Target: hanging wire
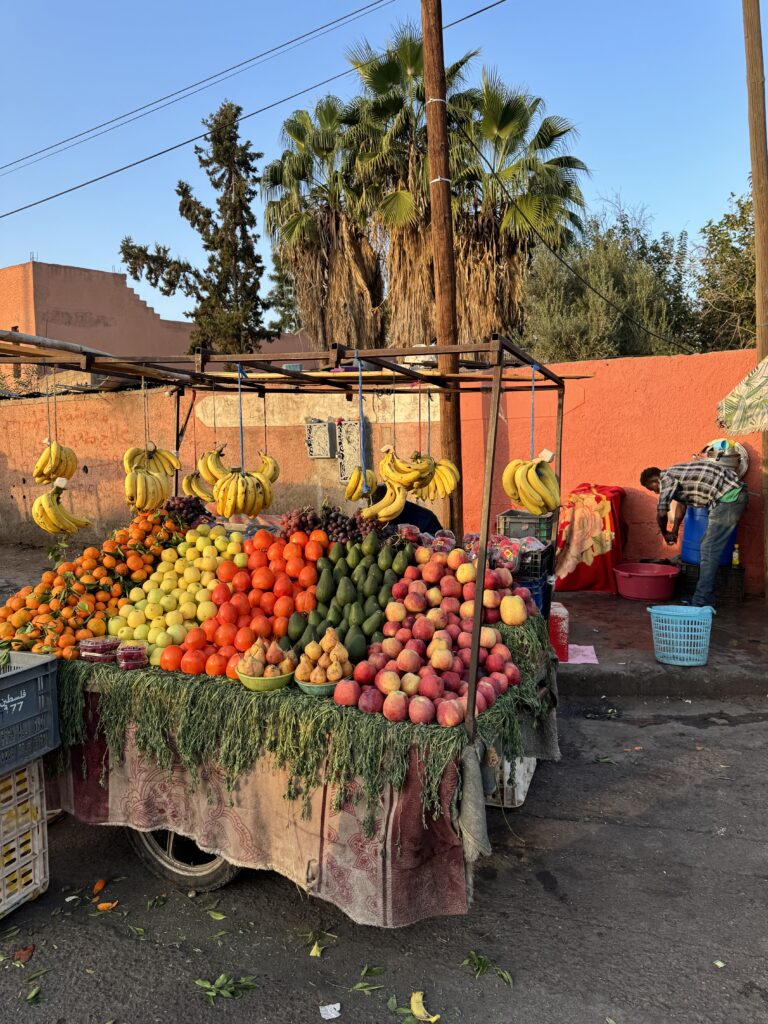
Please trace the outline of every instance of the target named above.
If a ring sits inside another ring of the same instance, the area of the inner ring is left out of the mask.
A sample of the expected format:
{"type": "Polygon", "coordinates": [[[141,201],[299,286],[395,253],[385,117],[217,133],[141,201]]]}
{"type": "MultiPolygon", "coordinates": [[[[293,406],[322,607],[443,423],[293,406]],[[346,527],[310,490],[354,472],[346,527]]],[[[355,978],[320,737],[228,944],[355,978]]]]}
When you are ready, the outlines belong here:
{"type": "Polygon", "coordinates": [[[53,375],[53,407],[54,429],[54,440],[58,441],[58,417],[57,394],[56,373],[58,372],[54,366],[53,375]]]}
{"type": "Polygon", "coordinates": [[[51,402],[50,389],[50,379],[48,375],[46,375],[46,402],[47,420],[48,440],[49,444],[52,439],[51,402]]]}
{"type": "Polygon", "coordinates": [[[396,428],[397,424],[396,417],[396,391],[394,386],[395,384],[395,374],[393,370],[392,377],[393,386],[392,389],[392,443],[394,449],[396,450],[396,428]]]}
{"type": "Polygon", "coordinates": [[[362,486],[362,493],[364,496],[370,494],[370,489],[368,485],[367,478],[365,443],[364,411],[363,394],[363,379],[362,362],[359,357],[359,352],[355,348],[355,360],[358,370],[358,411],[359,433],[359,444],[362,474],[363,481],[362,486]]]}
{"type": "Polygon", "coordinates": [[[148,398],[146,384],[146,380],[142,375],[141,382],[143,401],[144,425],[144,432],[145,450],[148,450],[149,440],[148,398]]]}
{"type": "Polygon", "coordinates": [[[216,402],[216,394],[215,379],[212,386],[213,408],[213,422],[214,444],[215,448],[217,444],[217,425],[216,402]]]}
{"type": "Polygon", "coordinates": [[[418,449],[421,453],[422,447],[422,384],[420,380],[418,383],[418,449]]]}
{"type": "Polygon", "coordinates": [[[267,392],[265,388],[263,395],[263,423],[264,445],[264,452],[266,455],[268,451],[267,428],[267,392]]]}
{"type": "Polygon", "coordinates": [[[197,392],[193,390],[192,405],[190,412],[192,418],[193,428],[193,454],[194,464],[193,469],[197,469],[198,456],[197,449],[196,426],[196,418],[195,407],[197,395],[197,392]]]}
{"type": "Polygon", "coordinates": [[[431,405],[432,397],[431,392],[427,391],[427,455],[431,455],[431,405]]]}
{"type": "Polygon", "coordinates": [[[535,397],[536,371],[540,368],[537,363],[533,363],[531,369],[531,408],[530,431],[530,459],[534,459],[535,439],[535,397]]]}
{"type": "Polygon", "coordinates": [[[237,364],[238,384],[238,397],[239,419],[240,453],[240,467],[241,473],[244,473],[244,430],[243,421],[242,398],[242,390],[241,386],[242,378],[245,374],[240,363],[237,364]]]}

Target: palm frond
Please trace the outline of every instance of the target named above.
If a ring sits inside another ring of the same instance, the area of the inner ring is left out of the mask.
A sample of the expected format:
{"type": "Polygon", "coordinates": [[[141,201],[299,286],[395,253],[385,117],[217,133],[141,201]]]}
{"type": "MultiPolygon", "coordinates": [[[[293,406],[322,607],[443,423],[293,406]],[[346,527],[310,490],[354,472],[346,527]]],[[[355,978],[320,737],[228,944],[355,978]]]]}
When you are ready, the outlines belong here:
{"type": "Polygon", "coordinates": [[[383,196],[378,205],[377,214],[383,226],[391,230],[396,230],[415,225],[418,219],[415,199],[413,193],[406,189],[398,189],[383,196]]]}

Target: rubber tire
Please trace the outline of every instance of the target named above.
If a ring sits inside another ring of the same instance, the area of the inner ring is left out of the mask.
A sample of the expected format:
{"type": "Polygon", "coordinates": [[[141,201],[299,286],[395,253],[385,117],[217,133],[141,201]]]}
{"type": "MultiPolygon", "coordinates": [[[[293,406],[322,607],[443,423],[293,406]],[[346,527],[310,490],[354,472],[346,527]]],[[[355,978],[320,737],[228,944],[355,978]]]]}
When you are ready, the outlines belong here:
{"type": "Polygon", "coordinates": [[[126,831],[128,839],[142,863],[158,878],[171,884],[176,888],[185,891],[192,890],[205,892],[218,889],[228,884],[238,875],[240,868],[231,864],[221,857],[217,857],[211,864],[210,870],[190,872],[177,871],[166,859],[153,851],[153,846],[147,843],[148,835],[127,826],[126,831]]]}

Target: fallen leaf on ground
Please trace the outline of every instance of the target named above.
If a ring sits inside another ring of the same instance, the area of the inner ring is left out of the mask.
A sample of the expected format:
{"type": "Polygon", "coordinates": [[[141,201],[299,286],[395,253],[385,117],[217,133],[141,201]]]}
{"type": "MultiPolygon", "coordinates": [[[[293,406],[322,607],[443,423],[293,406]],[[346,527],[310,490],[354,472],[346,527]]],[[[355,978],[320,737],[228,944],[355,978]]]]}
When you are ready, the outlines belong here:
{"type": "Polygon", "coordinates": [[[111,912],[118,904],[118,900],[107,902],[102,902],[97,904],[97,910],[100,912],[111,912]]]}
{"type": "Polygon", "coordinates": [[[92,892],[93,896],[98,896],[107,885],[107,881],[104,879],[99,879],[93,886],[92,892]]]}
{"type": "Polygon", "coordinates": [[[35,944],[29,944],[29,945],[16,951],[13,958],[15,962],[23,964],[27,963],[31,958],[35,950],[35,944]]]}

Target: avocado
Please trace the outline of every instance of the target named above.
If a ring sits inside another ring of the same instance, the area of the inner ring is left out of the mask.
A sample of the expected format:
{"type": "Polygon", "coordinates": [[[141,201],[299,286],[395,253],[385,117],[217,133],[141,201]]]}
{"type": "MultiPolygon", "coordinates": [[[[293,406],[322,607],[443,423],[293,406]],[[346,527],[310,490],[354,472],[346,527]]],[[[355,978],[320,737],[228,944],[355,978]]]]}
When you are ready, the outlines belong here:
{"type": "Polygon", "coordinates": [[[351,569],[353,569],[359,564],[363,557],[359,545],[348,542],[347,549],[346,560],[351,569]]]}
{"type": "Polygon", "coordinates": [[[386,543],[381,549],[378,555],[377,562],[379,569],[383,572],[391,568],[394,560],[394,555],[392,547],[386,543]]]}
{"type": "Polygon", "coordinates": [[[323,619],[327,617],[329,609],[328,605],[322,602],[318,602],[316,610],[318,612],[319,618],[317,624],[323,619]]]}
{"type": "Polygon", "coordinates": [[[380,548],[379,540],[375,530],[371,530],[364,539],[361,546],[362,553],[366,556],[374,556],[378,555],[380,548]]]}
{"type": "Polygon", "coordinates": [[[292,646],[292,642],[287,634],[279,638],[278,645],[282,650],[286,652],[290,650],[292,646]]]}
{"type": "Polygon", "coordinates": [[[327,621],[334,627],[338,626],[343,621],[343,613],[341,609],[332,605],[328,614],[327,621]]]}
{"type": "Polygon", "coordinates": [[[380,606],[377,597],[374,595],[365,599],[365,602],[363,606],[364,612],[364,618],[368,617],[380,609],[380,606]]]}
{"type": "Polygon", "coordinates": [[[336,589],[333,574],[330,569],[325,569],[321,574],[317,586],[316,597],[319,604],[328,604],[334,595],[336,589]]]}
{"type": "Polygon", "coordinates": [[[342,557],[335,564],[333,572],[333,577],[337,584],[342,577],[348,577],[350,573],[349,567],[346,559],[342,557]]]}
{"type": "Polygon", "coordinates": [[[390,586],[394,585],[400,578],[392,569],[387,569],[384,573],[383,583],[390,586]]]}
{"type": "Polygon", "coordinates": [[[357,591],[353,583],[348,577],[344,576],[339,580],[338,587],[336,594],[336,599],[340,607],[344,607],[357,601],[357,591]]]}
{"type": "Polygon", "coordinates": [[[328,558],[334,565],[344,556],[345,550],[342,544],[338,542],[334,542],[331,547],[328,553],[328,558]]]}
{"type": "Polygon", "coordinates": [[[380,629],[386,619],[382,610],[374,613],[365,620],[361,627],[363,632],[366,637],[371,637],[373,633],[380,629]]]}
{"type": "Polygon", "coordinates": [[[365,659],[367,652],[367,639],[359,626],[352,625],[347,632],[344,641],[344,645],[348,652],[350,662],[355,664],[365,659]]]}
{"type": "Polygon", "coordinates": [[[383,584],[383,573],[379,570],[377,566],[372,566],[367,575],[363,588],[364,595],[367,597],[375,595],[383,584]]]}
{"type": "Polygon", "coordinates": [[[383,610],[391,600],[391,585],[384,583],[378,593],[377,599],[379,607],[383,610]]]}
{"type": "Polygon", "coordinates": [[[316,561],[316,568],[319,575],[327,568],[333,570],[333,564],[327,557],[322,557],[316,561]]]}
{"type": "Polygon", "coordinates": [[[374,565],[376,560],[373,555],[366,555],[358,565],[363,566],[366,571],[373,565],[374,565]]]}
{"type": "Polygon", "coordinates": [[[385,638],[383,634],[378,630],[374,632],[371,638],[371,643],[382,643],[385,638]]]}
{"type": "Polygon", "coordinates": [[[327,614],[327,608],[322,615],[318,608],[314,609],[308,614],[307,621],[310,626],[317,626],[327,614]]]}
{"type": "Polygon", "coordinates": [[[300,639],[308,623],[304,616],[300,613],[294,612],[289,619],[287,631],[287,635],[292,643],[300,639]]]}

